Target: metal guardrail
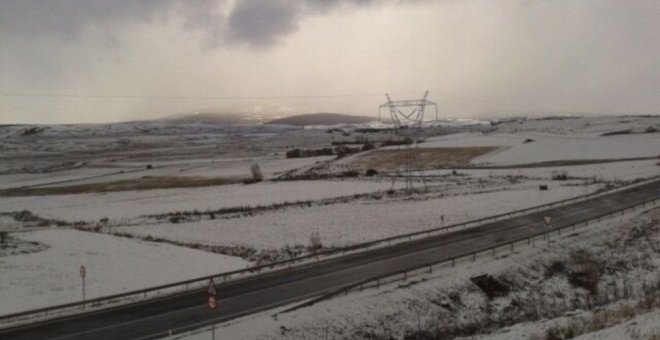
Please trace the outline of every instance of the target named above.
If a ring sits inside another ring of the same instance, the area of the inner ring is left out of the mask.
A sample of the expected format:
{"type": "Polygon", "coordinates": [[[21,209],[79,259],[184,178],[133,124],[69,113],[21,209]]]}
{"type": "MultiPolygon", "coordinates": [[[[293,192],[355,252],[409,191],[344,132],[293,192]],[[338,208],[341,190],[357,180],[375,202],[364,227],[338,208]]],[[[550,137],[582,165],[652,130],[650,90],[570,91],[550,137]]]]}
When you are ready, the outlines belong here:
{"type": "Polygon", "coordinates": [[[186,293],[194,290],[206,288],[207,283],[211,279],[222,284],[250,278],[264,270],[285,266],[282,270],[290,269],[293,264],[303,265],[321,261],[319,257],[343,256],[347,253],[365,251],[378,245],[388,246],[395,242],[410,242],[415,236],[425,238],[441,232],[448,232],[453,229],[466,228],[470,225],[479,226],[488,221],[493,222],[501,219],[524,214],[529,212],[545,210],[568,203],[581,201],[642,185],[658,180],[660,176],[655,176],[631,184],[579,196],[510,212],[446,226],[403,234],[330,250],[286,260],[239,270],[210,275],[163,285],[106,296],[75,302],[15,313],[0,316],[0,323],[4,323],[0,328],[21,325],[20,321],[34,321],[40,316],[41,321],[56,317],[69,316],[79,313],[84,312],[86,307],[90,307],[94,310],[114,308],[146,300],[186,293]],[[312,262],[305,263],[308,259],[312,262]],[[240,276],[239,280],[234,278],[240,276]]]}
{"type": "MultiPolygon", "coordinates": [[[[433,262],[429,262],[403,271],[398,270],[393,272],[362,280],[357,281],[328,291],[319,296],[276,313],[272,316],[276,316],[314,305],[315,304],[342,294],[348,294],[348,292],[358,289],[362,290],[366,288],[371,284],[376,288],[389,283],[400,281],[404,281],[423,270],[426,273],[431,273],[434,266],[445,265],[451,263],[453,268],[458,260],[472,258],[472,261],[476,261],[476,257],[479,253],[490,252],[502,247],[509,247],[512,251],[514,244],[527,241],[527,245],[533,244],[530,240],[543,236],[550,240],[549,234],[558,231],[561,235],[561,230],[570,228],[574,228],[581,224],[587,225],[591,221],[600,220],[606,217],[613,217],[619,213],[623,214],[627,210],[634,210],[641,206],[643,207],[650,203],[654,205],[660,198],[654,198],[630,207],[619,209],[615,211],[606,213],[599,216],[582,220],[565,226],[549,229],[511,241],[502,242],[473,251],[466,252],[459,255],[433,262]],[[401,278],[394,278],[401,274],[401,278]]],[[[213,320],[208,320],[195,323],[194,325],[189,325],[182,328],[172,329],[140,338],[144,340],[170,336],[174,334],[181,334],[192,329],[198,329],[198,331],[212,331],[216,326],[213,320]]]]}
{"type": "Polygon", "coordinates": [[[403,276],[404,281],[410,276],[409,273],[424,269],[428,269],[428,273],[432,272],[433,266],[441,265],[451,263],[453,268],[458,260],[465,258],[472,258],[474,263],[478,254],[492,251],[494,253],[498,248],[509,247],[513,251],[515,243],[526,242],[528,246],[532,241],[541,236],[550,241],[550,233],[557,232],[561,235],[562,230],[570,228],[575,228],[582,224],[585,226],[594,221],[600,221],[604,218],[612,218],[619,213],[622,215],[627,211],[634,211],[639,207],[644,207],[648,204],[656,205],[660,198],[653,198],[638,204],[613,211],[594,217],[589,218],[564,226],[549,229],[513,240],[500,242],[493,245],[470,251],[438,261],[425,263],[402,271],[400,270],[358,281],[332,290],[320,296],[277,313],[278,314],[287,313],[302,308],[307,307],[340,294],[346,293],[359,287],[361,290],[370,283],[376,283],[376,287],[386,283],[386,279],[399,275],[403,276]]]}

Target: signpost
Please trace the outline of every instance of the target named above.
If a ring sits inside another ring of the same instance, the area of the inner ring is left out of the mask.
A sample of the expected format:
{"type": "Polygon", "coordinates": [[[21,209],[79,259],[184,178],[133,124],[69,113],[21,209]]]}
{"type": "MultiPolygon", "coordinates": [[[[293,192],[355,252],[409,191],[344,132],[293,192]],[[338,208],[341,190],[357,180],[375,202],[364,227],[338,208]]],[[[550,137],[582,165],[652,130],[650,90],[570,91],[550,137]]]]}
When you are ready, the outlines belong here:
{"type": "Polygon", "coordinates": [[[85,306],[84,301],[85,303],[85,283],[86,271],[86,267],[83,265],[81,265],[79,270],[81,278],[82,278],[82,299],[83,303],[82,307],[84,311],[85,306]]]}
{"type": "MultiPolygon", "coordinates": [[[[212,311],[216,309],[218,304],[217,301],[217,293],[216,291],[214,282],[212,278],[210,278],[209,281],[207,289],[208,298],[207,299],[207,304],[208,308],[212,311]]],[[[212,332],[212,340],[215,340],[215,323],[212,323],[211,334],[212,332]]]]}
{"type": "Polygon", "coordinates": [[[210,278],[209,281],[207,291],[208,295],[217,296],[214,282],[212,278],[210,278]]]}

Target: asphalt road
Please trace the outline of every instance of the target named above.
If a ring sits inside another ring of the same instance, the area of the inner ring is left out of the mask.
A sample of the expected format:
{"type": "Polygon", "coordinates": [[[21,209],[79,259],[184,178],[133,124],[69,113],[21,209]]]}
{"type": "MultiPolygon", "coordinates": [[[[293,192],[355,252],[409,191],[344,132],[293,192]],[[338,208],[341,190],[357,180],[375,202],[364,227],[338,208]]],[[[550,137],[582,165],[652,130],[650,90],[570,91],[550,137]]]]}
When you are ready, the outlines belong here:
{"type": "Polygon", "coordinates": [[[546,211],[494,222],[482,226],[421,239],[347,256],[268,273],[218,286],[219,307],[211,312],[206,304],[207,295],[205,290],[190,292],[82,315],[42,322],[13,329],[0,330],[0,339],[92,339],[96,340],[115,339],[152,339],[166,336],[169,330],[176,330],[175,333],[229,320],[235,318],[310,298],[358,281],[404,270],[470,253],[503,242],[521,239],[542,231],[565,226],[660,197],[660,181],[655,181],[641,186],[546,211]],[[551,226],[545,225],[544,216],[552,216],[551,226]]]}

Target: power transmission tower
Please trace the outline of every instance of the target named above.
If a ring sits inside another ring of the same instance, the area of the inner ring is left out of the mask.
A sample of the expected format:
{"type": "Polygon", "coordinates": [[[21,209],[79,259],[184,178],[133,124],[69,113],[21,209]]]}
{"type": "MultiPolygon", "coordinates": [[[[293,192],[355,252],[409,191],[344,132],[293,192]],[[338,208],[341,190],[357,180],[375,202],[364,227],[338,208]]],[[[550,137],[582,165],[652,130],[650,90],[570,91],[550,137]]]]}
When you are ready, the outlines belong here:
{"type": "Polygon", "coordinates": [[[387,102],[379,106],[379,120],[381,120],[381,110],[386,107],[389,111],[391,120],[395,127],[396,134],[404,137],[405,145],[404,166],[405,174],[406,192],[411,193],[413,189],[414,179],[412,175],[413,168],[416,164],[416,171],[422,171],[424,167],[420,167],[417,157],[418,152],[412,149],[418,147],[418,136],[422,126],[425,110],[429,106],[434,106],[437,121],[437,103],[427,100],[429,92],[427,90],[422,99],[393,101],[387,92],[386,94],[387,102]],[[407,107],[410,111],[406,114],[400,110],[407,107]]]}

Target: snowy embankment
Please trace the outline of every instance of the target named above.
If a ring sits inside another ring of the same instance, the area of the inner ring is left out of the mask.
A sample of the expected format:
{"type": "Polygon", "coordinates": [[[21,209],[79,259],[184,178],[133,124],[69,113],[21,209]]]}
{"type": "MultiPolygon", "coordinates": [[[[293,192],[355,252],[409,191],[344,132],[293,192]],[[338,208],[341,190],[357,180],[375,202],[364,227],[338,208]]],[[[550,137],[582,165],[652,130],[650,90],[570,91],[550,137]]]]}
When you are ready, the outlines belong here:
{"type": "Polygon", "coordinates": [[[102,218],[118,219],[187,210],[203,210],[242,206],[268,205],[278,203],[320,199],[386,190],[390,188],[391,183],[387,182],[340,180],[324,181],[265,182],[249,185],[231,185],[197,188],[171,189],[140,191],[112,192],[108,193],[48,196],[0,197],[0,212],[28,210],[44,218],[71,221],[97,221],[102,218]]]}
{"type": "MultiPolygon", "coordinates": [[[[660,335],[657,307],[642,306],[649,303],[660,304],[660,298],[647,288],[660,284],[657,271],[660,261],[655,247],[660,234],[657,222],[660,212],[657,208],[649,213],[636,212],[595,223],[559,235],[553,234],[549,241],[538,239],[534,246],[517,245],[514,252],[502,249],[495,257],[488,253],[481,254],[475,262],[468,260],[459,261],[454,268],[446,266],[400,281],[342,295],[296,311],[274,315],[292,306],[285,306],[218,325],[214,333],[220,338],[243,339],[274,339],[327,338],[376,339],[431,338],[477,340],[503,340],[560,339],[546,336],[550,331],[577,322],[576,329],[584,325],[600,329],[583,334],[579,339],[637,339],[660,335]],[[488,273],[510,287],[510,293],[490,300],[469,278],[488,273]],[[593,264],[600,267],[594,295],[581,286],[583,281],[571,281],[571,271],[581,272],[593,264]],[[623,318],[617,312],[627,305],[623,318]],[[608,316],[600,330],[603,314],[608,316]],[[580,257],[568,254],[588,254],[580,257]],[[637,315],[632,321],[629,315],[637,315]]],[[[209,329],[205,328],[180,337],[187,340],[208,339],[209,329]]]]}
{"type": "Polygon", "coordinates": [[[466,133],[429,138],[418,147],[467,147],[490,146],[501,147],[500,150],[472,159],[472,165],[512,165],[552,161],[571,160],[611,159],[641,157],[656,157],[660,155],[660,136],[656,134],[624,135],[603,137],[588,135],[580,135],[562,136],[534,133],[500,134],[482,134],[466,133]],[[534,141],[525,143],[529,139],[534,141]]]}
{"type": "Polygon", "coordinates": [[[452,191],[443,192],[441,197],[420,197],[416,199],[384,197],[380,200],[368,200],[339,204],[314,206],[310,208],[290,208],[237,218],[205,220],[191,223],[159,224],[113,228],[113,230],[138,236],[150,236],[178,242],[228,246],[248,246],[260,249],[273,249],[300,244],[308,245],[310,235],[315,232],[319,233],[324,246],[342,246],[441,226],[442,215],[446,224],[457,223],[543,204],[592,192],[601,186],[567,186],[553,185],[549,191],[539,191],[537,182],[533,182],[466,189],[459,187],[452,191]]]}
{"type": "Polygon", "coordinates": [[[170,283],[232,270],[245,268],[249,263],[239,258],[216,254],[175,246],[116,237],[108,235],[65,229],[52,229],[10,234],[13,238],[45,245],[47,249],[34,253],[0,257],[0,302],[0,315],[72,302],[81,301],[81,279],[79,273],[80,266],[85,265],[87,270],[86,283],[86,298],[93,298],[170,283]]]}

